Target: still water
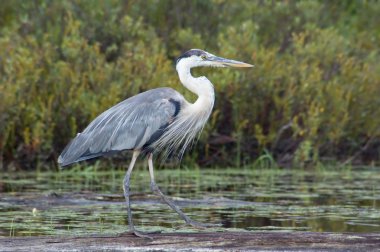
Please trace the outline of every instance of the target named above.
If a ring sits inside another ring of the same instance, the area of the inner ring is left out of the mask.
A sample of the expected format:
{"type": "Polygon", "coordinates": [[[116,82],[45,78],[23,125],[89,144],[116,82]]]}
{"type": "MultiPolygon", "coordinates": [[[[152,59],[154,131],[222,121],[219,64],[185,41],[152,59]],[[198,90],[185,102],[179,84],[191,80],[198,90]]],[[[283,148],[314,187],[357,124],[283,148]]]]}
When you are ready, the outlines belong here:
{"type": "MultiPolygon", "coordinates": [[[[194,220],[211,223],[221,223],[224,227],[208,229],[210,231],[234,230],[259,231],[380,232],[380,175],[379,168],[356,168],[332,171],[327,169],[310,171],[295,169],[216,169],[181,168],[156,170],[156,180],[162,191],[171,197],[194,220]]],[[[127,228],[127,217],[122,192],[123,169],[102,171],[95,166],[84,168],[76,167],[58,172],[1,173],[0,178],[0,236],[68,235],[85,234],[112,234],[125,232],[127,228]]],[[[145,167],[137,167],[132,177],[132,208],[135,224],[140,230],[147,231],[161,230],[165,232],[179,231],[194,233],[195,229],[185,226],[175,213],[150,192],[148,172],[145,167]]]]}

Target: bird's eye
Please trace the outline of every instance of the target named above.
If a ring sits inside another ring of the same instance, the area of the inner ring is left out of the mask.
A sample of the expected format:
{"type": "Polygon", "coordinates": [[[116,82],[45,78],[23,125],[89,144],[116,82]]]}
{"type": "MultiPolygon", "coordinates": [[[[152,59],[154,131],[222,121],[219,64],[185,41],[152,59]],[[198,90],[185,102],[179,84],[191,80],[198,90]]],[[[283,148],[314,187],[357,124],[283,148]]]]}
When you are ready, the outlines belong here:
{"type": "Polygon", "coordinates": [[[202,55],[201,58],[204,60],[206,60],[207,56],[206,58],[206,55],[202,55]]]}

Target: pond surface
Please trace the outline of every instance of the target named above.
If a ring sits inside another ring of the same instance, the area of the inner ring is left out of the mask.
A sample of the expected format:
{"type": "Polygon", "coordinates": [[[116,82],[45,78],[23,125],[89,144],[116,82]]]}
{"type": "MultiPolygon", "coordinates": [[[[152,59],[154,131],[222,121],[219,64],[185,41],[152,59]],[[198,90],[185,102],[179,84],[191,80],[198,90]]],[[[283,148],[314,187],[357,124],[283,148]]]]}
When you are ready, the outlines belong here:
{"type": "MultiPolygon", "coordinates": [[[[238,169],[182,169],[156,169],[156,180],[162,191],[172,198],[191,218],[200,222],[221,223],[224,227],[208,229],[208,231],[237,230],[256,231],[281,231],[380,232],[380,175],[379,168],[346,169],[337,171],[322,170],[310,171],[295,169],[265,169],[258,170],[246,168],[238,169]]],[[[76,167],[57,172],[1,173],[0,178],[0,236],[68,235],[87,234],[113,234],[127,231],[127,216],[122,193],[122,182],[124,175],[124,170],[99,171],[95,165],[85,168],[76,167]]],[[[161,230],[165,232],[179,231],[184,232],[191,232],[196,230],[183,225],[183,221],[166,205],[150,192],[148,170],[138,166],[132,177],[132,207],[134,222],[138,229],[145,231],[161,230]]]]}

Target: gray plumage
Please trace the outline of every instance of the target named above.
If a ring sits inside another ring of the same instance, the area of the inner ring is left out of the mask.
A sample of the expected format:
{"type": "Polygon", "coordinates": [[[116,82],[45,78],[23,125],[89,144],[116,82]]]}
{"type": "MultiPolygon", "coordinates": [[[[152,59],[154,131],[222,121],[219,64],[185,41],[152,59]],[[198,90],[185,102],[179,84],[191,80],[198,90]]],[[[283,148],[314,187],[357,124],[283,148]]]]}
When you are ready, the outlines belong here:
{"type": "Polygon", "coordinates": [[[179,112],[180,107],[184,102],[183,96],[173,89],[169,88],[157,88],[139,94],[123,101],[107,110],[94,119],[88,127],[83,132],[78,134],[67,146],[59,157],[58,162],[61,166],[66,166],[73,163],[97,157],[124,150],[139,149],[147,149],[153,143],[164,133],[166,128],[174,121],[176,116],[179,112]]]}

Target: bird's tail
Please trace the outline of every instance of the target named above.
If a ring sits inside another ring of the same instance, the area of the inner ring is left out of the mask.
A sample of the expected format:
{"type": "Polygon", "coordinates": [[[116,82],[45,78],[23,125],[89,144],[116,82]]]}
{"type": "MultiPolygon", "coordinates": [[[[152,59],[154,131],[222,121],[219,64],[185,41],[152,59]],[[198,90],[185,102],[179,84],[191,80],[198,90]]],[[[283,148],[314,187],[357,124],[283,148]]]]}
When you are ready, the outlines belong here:
{"type": "Polygon", "coordinates": [[[84,134],[78,134],[65,148],[60,155],[58,159],[58,164],[62,167],[85,160],[95,158],[99,156],[104,155],[104,153],[100,152],[91,152],[90,148],[91,144],[91,140],[84,134]]]}

